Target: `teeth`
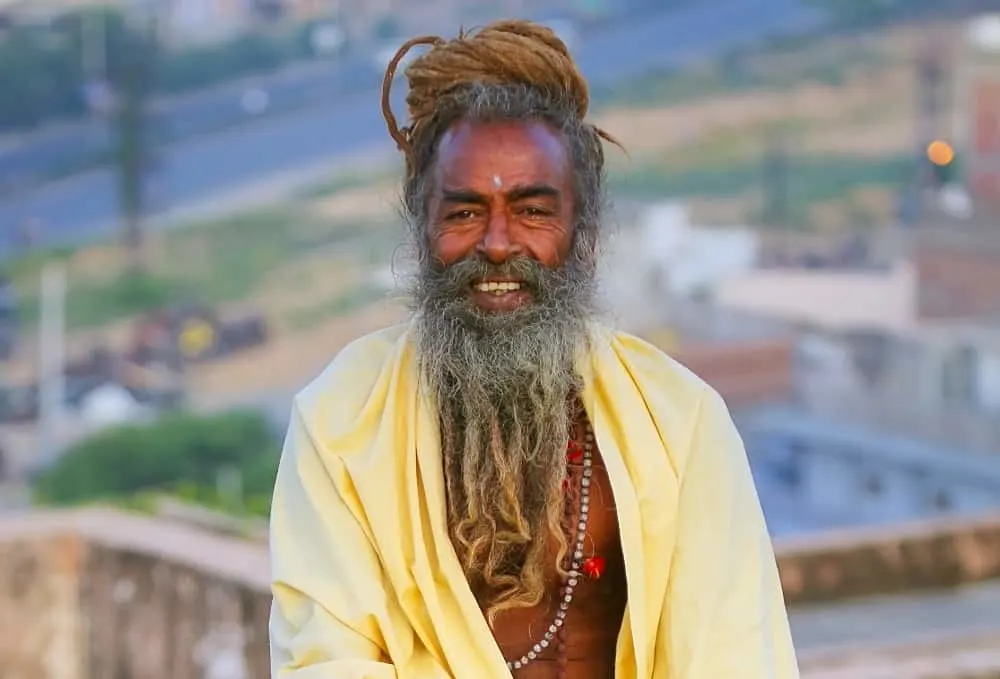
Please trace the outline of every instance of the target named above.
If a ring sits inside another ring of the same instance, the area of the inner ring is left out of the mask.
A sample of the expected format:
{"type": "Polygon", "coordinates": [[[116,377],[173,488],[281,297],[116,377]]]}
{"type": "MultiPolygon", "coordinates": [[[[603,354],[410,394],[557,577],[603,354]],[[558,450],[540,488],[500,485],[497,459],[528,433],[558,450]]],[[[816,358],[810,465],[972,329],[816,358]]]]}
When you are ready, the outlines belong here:
{"type": "Polygon", "coordinates": [[[475,287],[478,291],[492,293],[496,295],[500,295],[521,289],[522,285],[518,282],[484,282],[476,285],[475,287]]]}

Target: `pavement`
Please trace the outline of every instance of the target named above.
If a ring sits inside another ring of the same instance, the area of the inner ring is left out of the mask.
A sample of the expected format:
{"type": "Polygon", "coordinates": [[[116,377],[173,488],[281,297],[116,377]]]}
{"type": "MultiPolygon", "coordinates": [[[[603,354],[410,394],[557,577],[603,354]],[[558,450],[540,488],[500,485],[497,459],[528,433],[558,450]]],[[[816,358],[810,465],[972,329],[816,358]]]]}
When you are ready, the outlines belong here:
{"type": "Polygon", "coordinates": [[[895,645],[913,643],[947,634],[971,637],[996,633],[1000,639],[1000,581],[994,581],[949,591],[869,598],[857,600],[798,607],[791,609],[790,619],[796,646],[807,653],[859,645],[895,645]]]}
{"type": "MultiPolygon", "coordinates": [[[[160,166],[150,180],[151,214],[155,216],[174,210],[226,200],[252,186],[310,168],[321,168],[342,157],[389,149],[375,82],[369,90],[318,106],[169,146],[164,152],[160,166]]],[[[817,29],[824,15],[801,0],[730,0],[718,4],[698,3],[686,9],[643,17],[641,21],[621,22],[593,32],[576,52],[584,73],[594,85],[608,84],[653,69],[669,67],[735,47],[753,44],[771,36],[801,34],[817,29]]],[[[17,225],[30,218],[40,221],[42,245],[69,244],[109,235],[115,227],[117,210],[116,175],[106,167],[32,190],[21,191],[0,200],[0,227],[17,225]]],[[[403,92],[397,87],[396,110],[401,110],[403,92]]],[[[10,243],[1,243],[0,256],[10,251],[10,243]]]]}
{"type": "Polygon", "coordinates": [[[800,674],[803,679],[996,679],[1000,674],[1000,634],[996,633],[973,637],[943,633],[932,638],[904,644],[879,647],[861,645],[817,655],[799,653],[800,674]]]}
{"type": "Polygon", "coordinates": [[[993,679],[1000,676],[1000,582],[995,580],[951,591],[931,592],[839,602],[792,609],[789,616],[803,679],[810,679],[993,679]]]}

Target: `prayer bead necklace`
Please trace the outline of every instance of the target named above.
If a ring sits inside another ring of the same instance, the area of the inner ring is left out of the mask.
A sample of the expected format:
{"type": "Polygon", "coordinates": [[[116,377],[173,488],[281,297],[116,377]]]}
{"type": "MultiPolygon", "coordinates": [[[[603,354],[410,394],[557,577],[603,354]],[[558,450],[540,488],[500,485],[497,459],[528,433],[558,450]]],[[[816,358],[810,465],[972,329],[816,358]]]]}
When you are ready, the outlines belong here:
{"type": "MultiPolygon", "coordinates": [[[[599,577],[603,568],[603,558],[594,557],[584,561],[584,550],[589,513],[590,493],[593,459],[594,435],[588,423],[582,447],[571,439],[567,447],[567,463],[582,460],[582,474],[579,491],[579,503],[575,527],[576,532],[574,542],[567,559],[569,566],[560,591],[559,604],[553,620],[546,630],[543,636],[526,654],[515,660],[507,661],[508,669],[512,671],[522,669],[533,661],[552,644],[562,629],[577,586],[584,575],[594,578],[599,577]]],[[[566,507],[567,518],[570,523],[574,520],[572,503],[568,500],[566,507]]],[[[569,491],[569,477],[567,464],[566,490],[569,491]]]]}

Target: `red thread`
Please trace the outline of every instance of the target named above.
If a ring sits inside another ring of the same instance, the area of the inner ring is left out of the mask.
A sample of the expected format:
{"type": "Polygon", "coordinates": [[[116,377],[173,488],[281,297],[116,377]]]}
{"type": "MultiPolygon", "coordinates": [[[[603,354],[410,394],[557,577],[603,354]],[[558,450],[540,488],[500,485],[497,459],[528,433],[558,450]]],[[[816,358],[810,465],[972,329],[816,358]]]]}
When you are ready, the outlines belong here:
{"type": "Polygon", "coordinates": [[[588,559],[583,563],[582,568],[583,573],[592,579],[597,580],[603,575],[606,565],[606,560],[602,557],[596,556],[588,559]]]}
{"type": "Polygon", "coordinates": [[[574,441],[570,441],[567,445],[567,458],[569,462],[573,463],[581,461],[585,452],[582,447],[574,441]]]}

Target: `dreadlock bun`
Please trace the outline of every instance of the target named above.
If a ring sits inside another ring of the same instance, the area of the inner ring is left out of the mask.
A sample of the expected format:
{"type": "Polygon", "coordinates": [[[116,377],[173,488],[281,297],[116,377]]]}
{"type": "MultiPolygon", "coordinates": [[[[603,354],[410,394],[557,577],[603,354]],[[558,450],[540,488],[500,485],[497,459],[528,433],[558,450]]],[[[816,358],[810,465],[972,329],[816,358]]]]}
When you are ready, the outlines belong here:
{"type": "MultiPolygon", "coordinates": [[[[565,43],[548,27],[525,20],[505,20],[492,23],[475,32],[461,31],[456,39],[448,40],[432,36],[414,38],[403,44],[388,65],[382,87],[382,108],[389,132],[401,151],[409,155],[412,148],[412,140],[435,116],[437,104],[443,96],[458,88],[474,84],[512,85],[519,84],[542,90],[571,103],[581,120],[585,119],[590,103],[589,88],[565,43]],[[409,121],[409,126],[400,127],[391,109],[391,89],[399,64],[412,47],[426,44],[431,48],[403,71],[409,88],[406,99],[409,121]]],[[[597,133],[604,139],[618,143],[598,128],[597,133]]]]}

